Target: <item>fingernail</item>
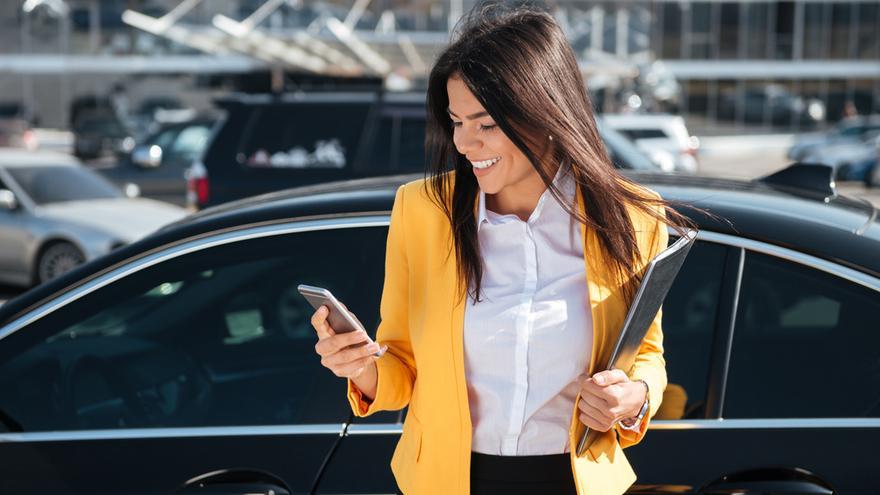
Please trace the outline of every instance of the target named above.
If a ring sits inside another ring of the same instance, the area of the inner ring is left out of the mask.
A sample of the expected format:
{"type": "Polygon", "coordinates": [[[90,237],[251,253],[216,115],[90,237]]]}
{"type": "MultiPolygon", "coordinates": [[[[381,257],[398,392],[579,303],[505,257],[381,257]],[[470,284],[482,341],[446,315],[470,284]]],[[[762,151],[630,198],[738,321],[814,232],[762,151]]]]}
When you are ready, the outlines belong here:
{"type": "Polygon", "coordinates": [[[604,384],[604,378],[600,376],[599,377],[595,377],[593,378],[596,383],[600,385],[604,384]]]}

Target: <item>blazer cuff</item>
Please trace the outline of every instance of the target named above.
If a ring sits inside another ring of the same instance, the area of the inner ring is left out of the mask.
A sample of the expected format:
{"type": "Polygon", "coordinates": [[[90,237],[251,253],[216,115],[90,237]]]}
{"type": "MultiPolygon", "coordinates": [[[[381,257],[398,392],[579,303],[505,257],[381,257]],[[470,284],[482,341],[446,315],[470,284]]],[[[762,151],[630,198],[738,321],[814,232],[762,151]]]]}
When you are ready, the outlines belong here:
{"type": "Polygon", "coordinates": [[[368,415],[373,411],[370,411],[370,407],[374,401],[368,401],[364,395],[350,379],[347,380],[348,393],[347,393],[349,402],[353,412],[357,417],[363,417],[368,415]]]}

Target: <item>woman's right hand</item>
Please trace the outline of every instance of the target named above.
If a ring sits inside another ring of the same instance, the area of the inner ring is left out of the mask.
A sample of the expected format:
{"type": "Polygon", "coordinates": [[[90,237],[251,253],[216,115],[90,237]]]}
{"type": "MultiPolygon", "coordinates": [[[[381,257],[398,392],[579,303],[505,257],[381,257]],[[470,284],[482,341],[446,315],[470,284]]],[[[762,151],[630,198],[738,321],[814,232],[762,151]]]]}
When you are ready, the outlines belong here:
{"type": "Polygon", "coordinates": [[[375,367],[376,354],[379,350],[378,344],[373,342],[366,344],[369,340],[369,336],[362,330],[338,334],[332,329],[327,321],[329,312],[326,306],[322,306],[312,315],[311,324],[315,329],[319,340],[314,348],[321,357],[321,364],[332,371],[336,376],[356,380],[356,385],[364,392],[375,388],[375,379],[369,380],[369,374],[376,378],[375,367]],[[372,370],[374,373],[365,373],[372,370]]]}

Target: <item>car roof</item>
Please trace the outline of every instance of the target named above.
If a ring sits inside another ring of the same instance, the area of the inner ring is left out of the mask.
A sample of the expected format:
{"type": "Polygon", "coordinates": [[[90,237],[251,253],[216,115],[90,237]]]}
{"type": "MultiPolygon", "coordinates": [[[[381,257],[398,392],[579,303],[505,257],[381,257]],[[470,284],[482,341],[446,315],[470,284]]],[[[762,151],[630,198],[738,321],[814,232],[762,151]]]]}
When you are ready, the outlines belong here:
{"type": "MultiPolygon", "coordinates": [[[[758,241],[792,249],[841,264],[880,278],[880,222],[876,208],[866,201],[774,185],[765,182],[624,171],[630,178],[658,192],[666,199],[674,202],[676,209],[696,221],[701,229],[758,241]]],[[[305,218],[337,218],[341,216],[388,215],[398,186],[423,177],[419,173],[328,183],[279,191],[216,206],[191,215],[145,238],[78,267],[67,274],[31,290],[0,307],[0,323],[52,296],[82,283],[130,259],[166,246],[221,231],[233,230],[249,226],[288,222],[305,218]]]]}
{"type": "Polygon", "coordinates": [[[50,151],[30,151],[25,149],[9,148],[0,148],[0,166],[7,168],[47,166],[57,167],[58,166],[67,166],[76,167],[81,166],[80,162],[74,157],[70,155],[58,152],[50,151]]]}

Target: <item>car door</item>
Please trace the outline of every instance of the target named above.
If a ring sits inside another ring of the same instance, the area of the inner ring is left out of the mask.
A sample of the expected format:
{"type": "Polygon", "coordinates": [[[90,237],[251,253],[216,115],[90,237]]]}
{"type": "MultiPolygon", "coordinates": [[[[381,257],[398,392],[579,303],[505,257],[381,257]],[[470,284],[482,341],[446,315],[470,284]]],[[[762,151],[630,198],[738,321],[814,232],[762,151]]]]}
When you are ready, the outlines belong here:
{"type": "Polygon", "coordinates": [[[706,491],[728,490],[755,492],[757,482],[774,482],[781,486],[775,491],[804,492],[872,493],[877,491],[877,467],[880,463],[875,447],[880,440],[880,329],[877,317],[880,312],[880,280],[836,264],[778,248],[757,245],[746,251],[722,411],[726,428],[718,429],[716,440],[728,453],[724,467],[739,466],[746,472],[736,487],[730,479],[709,484],[706,491]],[[782,479],[794,479],[799,483],[786,486],[782,479]],[[758,475],[756,468],[776,468],[758,475]]]}
{"type": "Polygon", "coordinates": [[[377,325],[387,219],[371,217],[267,225],[203,237],[166,247],[129,262],[50,301],[0,329],[0,431],[0,493],[66,493],[113,494],[170,493],[202,477],[235,486],[229,493],[310,492],[324,462],[337,446],[350,415],[343,381],[321,366],[314,348],[316,338],[309,321],[313,310],[295,290],[299,283],[328,287],[371,329],[377,325]]]}
{"type": "MultiPolygon", "coordinates": [[[[703,418],[653,422],[645,442],[626,450],[639,477],[639,485],[650,492],[737,493],[869,493],[876,489],[877,456],[873,447],[880,438],[880,360],[877,351],[880,341],[876,316],[880,310],[880,280],[850,269],[788,249],[736,237],[703,232],[702,238],[729,245],[715,339],[711,345],[708,387],[703,418]]],[[[676,326],[665,312],[664,328],[670,384],[675,382],[677,357],[681,350],[676,326]]],[[[705,270],[698,275],[702,279],[713,279],[717,274],[705,270]]],[[[675,306],[665,305],[666,312],[675,311],[675,306]]]]}
{"type": "Polygon", "coordinates": [[[162,160],[158,167],[150,168],[144,167],[127,160],[127,167],[118,171],[125,174],[116,181],[122,186],[125,182],[135,182],[140,188],[142,196],[183,205],[185,198],[185,180],[183,176],[183,169],[175,166],[174,148],[181,134],[187,127],[176,125],[167,128],[154,135],[144,146],[158,146],[162,151],[162,160]]]}
{"type": "Polygon", "coordinates": [[[723,330],[729,323],[738,267],[738,254],[722,243],[707,240],[705,233],[701,232],[663,304],[662,326],[668,383],[660,409],[652,420],[648,434],[642,442],[624,450],[638,477],[632,492],[663,493],[677,493],[695,491],[698,481],[716,473],[703,469],[703,458],[718,456],[717,446],[705,441],[701,425],[712,424],[717,415],[718,377],[718,353],[716,349],[724,334],[723,330]]]}

